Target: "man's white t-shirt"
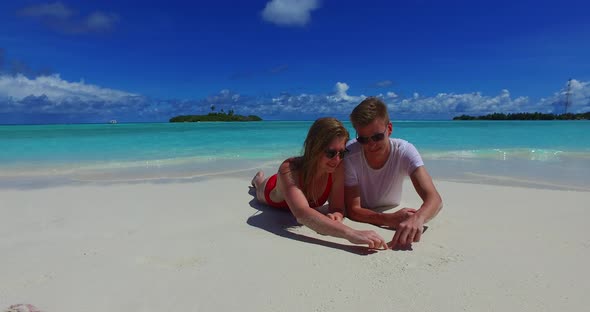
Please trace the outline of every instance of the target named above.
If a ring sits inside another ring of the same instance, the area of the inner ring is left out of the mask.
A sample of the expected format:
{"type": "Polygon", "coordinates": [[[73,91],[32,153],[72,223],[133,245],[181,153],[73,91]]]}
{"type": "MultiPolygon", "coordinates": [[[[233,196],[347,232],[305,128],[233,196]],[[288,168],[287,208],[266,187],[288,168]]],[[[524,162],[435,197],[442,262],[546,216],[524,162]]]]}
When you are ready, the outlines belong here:
{"type": "Polygon", "coordinates": [[[424,165],[421,156],[413,145],[405,140],[399,139],[389,138],[391,145],[390,157],[382,168],[375,170],[368,165],[360,144],[355,139],[347,144],[347,149],[350,151],[344,160],[345,170],[345,186],[358,186],[360,191],[361,206],[364,208],[376,208],[386,206],[395,206],[400,205],[403,181],[405,177],[410,175],[419,167],[424,165]]]}

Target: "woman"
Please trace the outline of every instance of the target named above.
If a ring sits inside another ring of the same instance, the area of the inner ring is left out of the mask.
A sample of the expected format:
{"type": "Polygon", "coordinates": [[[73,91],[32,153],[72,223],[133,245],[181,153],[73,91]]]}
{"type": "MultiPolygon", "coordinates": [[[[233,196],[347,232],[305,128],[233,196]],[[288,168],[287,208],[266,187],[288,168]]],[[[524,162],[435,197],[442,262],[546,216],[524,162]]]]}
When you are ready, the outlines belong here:
{"type": "Polygon", "coordinates": [[[304,152],[303,156],[286,159],[280,166],[277,174],[265,179],[263,172],[259,171],[252,180],[252,184],[255,188],[258,201],[273,207],[290,210],[296,218],[298,222],[321,234],[343,238],[355,244],[366,244],[369,248],[380,249],[387,249],[386,241],[373,231],[362,231],[353,229],[343,224],[344,210],[344,166],[340,165],[347,152],[345,146],[350,134],[339,120],[327,117],[316,120],[309,130],[307,137],[304,143],[304,152]],[[329,203],[329,211],[327,215],[318,212],[315,208],[323,206],[327,199],[329,203]]]}

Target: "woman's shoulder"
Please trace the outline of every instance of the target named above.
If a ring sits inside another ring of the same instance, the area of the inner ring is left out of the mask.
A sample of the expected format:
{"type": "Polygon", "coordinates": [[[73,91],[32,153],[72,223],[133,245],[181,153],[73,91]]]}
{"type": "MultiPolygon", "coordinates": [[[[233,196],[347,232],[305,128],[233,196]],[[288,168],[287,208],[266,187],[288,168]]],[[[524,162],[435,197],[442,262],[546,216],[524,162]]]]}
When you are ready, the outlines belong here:
{"type": "Polygon", "coordinates": [[[301,157],[292,157],[283,161],[279,167],[278,173],[282,174],[288,174],[293,175],[297,172],[301,162],[301,157]]]}
{"type": "Polygon", "coordinates": [[[298,172],[294,166],[295,158],[290,158],[282,162],[279,168],[278,173],[278,178],[277,183],[280,185],[293,185],[297,186],[299,178],[298,172]]]}

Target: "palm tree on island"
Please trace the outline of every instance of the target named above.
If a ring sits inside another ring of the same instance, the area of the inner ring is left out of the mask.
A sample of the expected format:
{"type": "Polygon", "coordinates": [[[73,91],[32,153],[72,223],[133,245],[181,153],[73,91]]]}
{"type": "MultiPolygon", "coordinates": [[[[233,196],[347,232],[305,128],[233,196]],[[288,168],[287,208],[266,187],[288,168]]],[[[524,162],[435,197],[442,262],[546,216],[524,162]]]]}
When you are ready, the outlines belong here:
{"type": "Polygon", "coordinates": [[[253,115],[244,116],[235,114],[234,110],[230,109],[226,114],[222,108],[219,113],[215,112],[216,108],[213,104],[210,106],[211,112],[206,115],[181,115],[173,117],[168,122],[212,122],[221,121],[225,122],[232,121],[263,121],[259,116],[253,115]]]}

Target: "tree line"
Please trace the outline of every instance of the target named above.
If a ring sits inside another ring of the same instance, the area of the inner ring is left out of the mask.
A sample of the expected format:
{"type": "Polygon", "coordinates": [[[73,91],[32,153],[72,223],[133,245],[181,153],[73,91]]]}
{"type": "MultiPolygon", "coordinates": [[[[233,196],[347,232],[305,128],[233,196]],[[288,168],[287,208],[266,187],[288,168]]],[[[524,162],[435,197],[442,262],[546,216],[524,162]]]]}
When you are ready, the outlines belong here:
{"type": "Polygon", "coordinates": [[[494,113],[486,115],[480,116],[476,116],[462,115],[454,117],[453,120],[590,120],[590,112],[574,114],[573,113],[555,114],[535,112],[533,113],[510,113],[506,114],[502,113],[494,113]]]}
{"type": "Polygon", "coordinates": [[[198,122],[221,121],[262,121],[261,117],[254,115],[250,115],[246,116],[235,114],[234,110],[230,109],[226,114],[222,108],[220,112],[214,112],[215,107],[211,106],[212,111],[206,115],[181,115],[173,117],[168,122],[198,122]]]}

